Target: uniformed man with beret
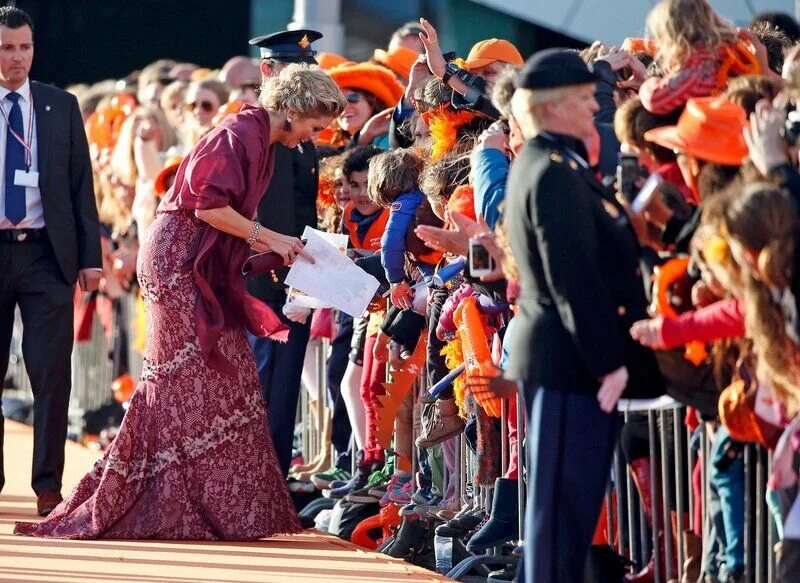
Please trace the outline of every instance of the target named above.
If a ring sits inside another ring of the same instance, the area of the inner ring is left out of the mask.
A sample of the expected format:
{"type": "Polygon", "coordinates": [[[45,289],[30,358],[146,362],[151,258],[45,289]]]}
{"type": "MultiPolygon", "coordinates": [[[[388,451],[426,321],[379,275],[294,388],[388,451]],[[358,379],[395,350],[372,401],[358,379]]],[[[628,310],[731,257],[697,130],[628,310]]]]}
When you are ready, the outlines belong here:
{"type": "Polygon", "coordinates": [[[587,159],[584,139],[591,135],[596,104],[594,90],[597,77],[573,50],[549,49],[533,55],[520,72],[512,104],[514,116],[527,140],[511,168],[507,184],[506,223],[513,254],[519,269],[521,290],[518,314],[506,338],[510,359],[506,376],[520,381],[531,416],[528,430],[529,484],[525,539],[525,581],[540,583],[583,582],[584,568],[606,490],[618,428],[617,401],[620,397],[662,393],[663,387],[653,353],[637,347],[627,332],[633,321],[646,315],[646,301],[639,269],[639,247],[624,208],[598,180],[587,159]]]}
{"type": "MultiPolygon", "coordinates": [[[[255,297],[267,303],[290,327],[289,342],[282,343],[262,338],[250,337],[262,387],[262,393],[267,404],[270,428],[274,445],[283,473],[287,474],[291,459],[294,428],[305,351],[309,340],[310,324],[309,313],[290,313],[291,321],[282,313],[286,298],[284,280],[289,268],[282,268],[267,275],[248,280],[248,291],[255,297]]],[[[318,185],[318,159],[313,143],[307,142],[292,150],[278,143],[275,147],[275,168],[281,168],[281,172],[276,172],[258,209],[258,221],[266,228],[288,235],[300,237],[306,226],[317,227],[316,201],[318,185]]],[[[277,75],[288,63],[315,63],[316,52],[310,45],[323,36],[315,30],[302,30],[283,31],[258,37],[248,41],[260,49],[262,75],[267,78],[277,75]]]]}

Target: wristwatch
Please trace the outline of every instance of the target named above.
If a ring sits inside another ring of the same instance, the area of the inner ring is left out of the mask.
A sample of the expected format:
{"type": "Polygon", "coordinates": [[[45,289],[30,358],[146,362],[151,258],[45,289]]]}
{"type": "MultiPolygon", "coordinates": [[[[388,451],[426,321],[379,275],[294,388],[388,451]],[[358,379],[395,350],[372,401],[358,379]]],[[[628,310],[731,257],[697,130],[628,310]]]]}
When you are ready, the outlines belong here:
{"type": "Polygon", "coordinates": [[[446,64],[445,72],[442,78],[442,83],[447,85],[448,80],[454,75],[458,73],[461,69],[458,65],[451,61],[446,64]]]}

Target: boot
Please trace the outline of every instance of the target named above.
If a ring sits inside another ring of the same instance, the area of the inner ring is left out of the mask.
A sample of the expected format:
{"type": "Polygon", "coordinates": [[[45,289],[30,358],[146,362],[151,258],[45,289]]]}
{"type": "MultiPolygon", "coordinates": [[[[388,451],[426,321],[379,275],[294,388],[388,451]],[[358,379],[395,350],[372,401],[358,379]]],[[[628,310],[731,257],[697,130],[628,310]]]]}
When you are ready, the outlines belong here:
{"type": "Polygon", "coordinates": [[[384,553],[392,557],[404,559],[410,555],[423,544],[423,539],[427,531],[427,527],[420,521],[411,519],[403,518],[399,528],[391,545],[384,550],[384,553]]]}
{"type": "MultiPolygon", "coordinates": [[[[666,570],[667,560],[671,560],[673,573],[677,573],[677,514],[673,511],[671,515],[671,528],[668,532],[663,527],[658,530],[658,548],[654,550],[649,562],[642,570],[634,574],[627,574],[624,579],[626,583],[656,583],[655,574],[655,552],[660,553],[661,563],[661,581],[666,581],[666,570]],[[666,551],[665,536],[672,536],[672,545],[673,553],[671,557],[666,558],[666,551]]],[[[649,458],[640,458],[630,463],[633,478],[643,506],[648,525],[652,528],[654,511],[652,494],[651,473],[651,464],[649,458]]],[[[684,519],[685,523],[688,519],[688,515],[684,519]]]]}
{"type": "Polygon", "coordinates": [[[417,438],[415,443],[418,448],[428,448],[439,444],[464,431],[465,425],[464,421],[458,416],[458,408],[455,402],[455,398],[449,399],[440,399],[426,406],[433,408],[430,418],[424,424],[422,434],[417,438]]]}
{"type": "MultiPolygon", "coordinates": [[[[629,463],[634,483],[638,492],[647,523],[652,529],[653,506],[651,476],[651,465],[650,458],[640,458],[629,463]]],[[[630,573],[625,575],[624,579],[625,583],[656,583],[655,576],[655,552],[660,552],[662,557],[664,556],[663,530],[658,536],[659,548],[654,550],[649,562],[637,573],[630,573]]]]}
{"type": "Polygon", "coordinates": [[[684,552],[683,576],[680,583],[695,583],[699,580],[702,566],[702,538],[697,536],[691,531],[683,531],[682,541],[684,552]]]}
{"type": "Polygon", "coordinates": [[[466,548],[470,552],[476,552],[486,550],[516,538],[518,534],[518,481],[506,478],[498,478],[496,481],[490,518],[476,534],[470,538],[466,548]]]}

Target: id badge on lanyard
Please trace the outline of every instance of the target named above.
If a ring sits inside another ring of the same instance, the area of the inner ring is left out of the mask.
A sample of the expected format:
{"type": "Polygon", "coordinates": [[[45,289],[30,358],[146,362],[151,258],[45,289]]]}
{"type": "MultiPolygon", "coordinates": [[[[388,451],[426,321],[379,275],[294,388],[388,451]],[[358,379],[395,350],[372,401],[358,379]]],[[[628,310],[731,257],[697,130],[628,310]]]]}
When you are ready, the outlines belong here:
{"type": "Polygon", "coordinates": [[[29,133],[27,141],[15,131],[11,127],[9,116],[0,100],[0,109],[5,120],[8,132],[22,145],[25,150],[25,169],[16,169],[14,179],[14,185],[18,186],[36,188],[39,186],[39,172],[31,171],[32,159],[32,149],[33,119],[34,106],[32,92],[29,95],[30,106],[29,113],[28,133],[29,133]]]}

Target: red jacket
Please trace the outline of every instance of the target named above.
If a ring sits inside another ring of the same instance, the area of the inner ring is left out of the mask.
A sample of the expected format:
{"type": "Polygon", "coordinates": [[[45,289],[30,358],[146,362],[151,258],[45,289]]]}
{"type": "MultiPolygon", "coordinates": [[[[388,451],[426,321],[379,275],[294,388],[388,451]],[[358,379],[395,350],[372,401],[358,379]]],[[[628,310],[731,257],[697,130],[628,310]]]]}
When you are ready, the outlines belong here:
{"type": "Polygon", "coordinates": [[[661,333],[663,345],[668,349],[679,347],[693,341],[698,341],[706,343],[728,338],[735,338],[743,336],[745,332],[744,316],[738,298],[732,298],[721,300],[703,308],[683,314],[676,318],[664,318],[661,333]]]}

